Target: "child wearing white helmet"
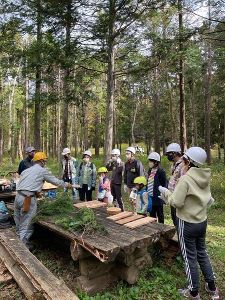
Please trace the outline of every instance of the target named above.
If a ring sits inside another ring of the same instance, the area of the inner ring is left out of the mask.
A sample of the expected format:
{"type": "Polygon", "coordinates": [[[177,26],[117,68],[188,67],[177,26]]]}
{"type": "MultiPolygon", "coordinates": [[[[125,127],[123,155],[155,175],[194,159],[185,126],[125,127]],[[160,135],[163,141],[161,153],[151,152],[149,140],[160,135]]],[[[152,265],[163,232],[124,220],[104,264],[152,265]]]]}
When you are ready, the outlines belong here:
{"type": "Polygon", "coordinates": [[[205,238],[207,226],[207,209],[214,201],[211,195],[210,184],[211,176],[211,172],[209,168],[203,168],[202,166],[206,161],[207,156],[205,151],[199,147],[191,147],[185,152],[184,157],[188,166],[188,170],[186,174],[181,177],[173,192],[172,192],[165,188],[159,187],[162,197],[171,205],[177,209],[177,228],[181,252],[184,259],[186,272],[188,283],[188,288],[179,290],[182,295],[186,298],[194,300],[200,300],[199,290],[200,286],[199,281],[199,277],[198,264],[199,264],[205,280],[205,288],[212,300],[217,300],[221,299],[218,290],[215,285],[215,279],[211,264],[208,256],[205,242],[205,238]]]}
{"type": "Polygon", "coordinates": [[[137,177],[141,176],[145,176],[144,168],[141,162],[140,161],[135,159],[135,157],[136,151],[134,147],[128,147],[126,150],[126,159],[124,171],[124,191],[129,193],[130,195],[131,190],[134,186],[134,179],[137,177]]]}
{"type": "MultiPolygon", "coordinates": [[[[69,148],[64,148],[62,152],[63,159],[62,162],[62,178],[64,182],[68,182],[71,184],[75,184],[76,177],[77,173],[78,162],[75,158],[71,156],[71,152],[69,148]]],[[[78,198],[78,193],[77,189],[73,188],[72,191],[73,202],[76,202],[78,198]]],[[[66,188],[64,190],[66,193],[68,189],[66,188]]]]}
{"type": "MultiPolygon", "coordinates": [[[[185,171],[184,162],[182,158],[182,153],[180,145],[176,143],[173,143],[169,144],[166,150],[166,155],[169,161],[172,162],[171,170],[171,174],[168,185],[168,188],[171,192],[175,190],[176,184],[177,184],[180,177],[185,174],[185,171]]],[[[175,208],[171,206],[171,216],[174,226],[176,226],[176,210],[175,208]]]]}
{"type": "Polygon", "coordinates": [[[114,201],[115,206],[117,206],[122,210],[120,211],[124,211],[124,205],[123,205],[121,189],[123,172],[124,168],[124,163],[121,161],[120,156],[120,150],[118,149],[113,149],[111,153],[111,158],[107,164],[106,165],[106,169],[107,167],[108,171],[112,171],[111,180],[111,191],[114,201]]]}
{"type": "Polygon", "coordinates": [[[158,189],[159,185],[160,186],[166,187],[167,185],[166,173],[165,172],[161,167],[160,169],[160,154],[156,152],[151,152],[148,157],[149,163],[148,177],[147,190],[149,195],[152,199],[152,209],[150,213],[151,218],[152,217],[157,218],[159,223],[164,223],[164,214],[163,207],[164,203],[162,199],[159,198],[160,193],[158,189]]]}
{"type": "Polygon", "coordinates": [[[96,182],[97,175],[96,166],[91,162],[92,154],[90,150],[87,150],[83,152],[83,160],[78,167],[77,172],[76,180],[76,184],[80,185],[79,192],[79,197],[81,201],[91,201],[92,199],[92,191],[94,191],[95,190],[96,182]]]}

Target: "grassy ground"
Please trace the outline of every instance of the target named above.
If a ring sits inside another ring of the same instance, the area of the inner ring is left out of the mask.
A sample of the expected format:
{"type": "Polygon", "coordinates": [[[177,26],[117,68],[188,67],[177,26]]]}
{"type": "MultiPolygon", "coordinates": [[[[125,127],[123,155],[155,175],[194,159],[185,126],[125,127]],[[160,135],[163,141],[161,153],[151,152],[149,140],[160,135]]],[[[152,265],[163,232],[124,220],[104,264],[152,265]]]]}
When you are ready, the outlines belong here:
{"type": "MultiPolygon", "coordinates": [[[[91,297],[81,292],[78,292],[80,299],[85,300],[105,300],[109,299],[122,300],[142,300],[146,299],[169,300],[181,299],[177,292],[177,288],[186,287],[186,278],[183,269],[183,265],[182,261],[179,257],[173,261],[168,262],[158,255],[152,268],[148,268],[142,271],[140,278],[135,285],[129,286],[121,282],[117,286],[113,287],[111,291],[91,297]]],[[[207,240],[208,250],[217,278],[218,285],[225,300],[225,284],[224,280],[225,276],[225,204],[224,198],[225,194],[225,169],[224,165],[215,159],[212,165],[212,192],[213,196],[216,200],[216,204],[210,209],[208,217],[208,225],[207,240]]],[[[50,245],[46,246],[44,244],[37,250],[35,254],[56,276],[63,278],[70,288],[74,290],[74,279],[77,274],[77,265],[73,263],[66,250],[62,258],[62,252],[57,253],[50,245]]],[[[0,299],[24,299],[20,292],[14,287],[14,291],[12,297],[5,298],[5,287],[0,286],[0,299]]],[[[58,164],[50,160],[48,165],[54,174],[59,174],[58,164]]],[[[201,276],[201,300],[207,300],[209,298],[204,291],[204,283],[201,276]]],[[[165,207],[166,224],[171,224],[169,208],[165,207]]],[[[0,172],[14,169],[5,163],[0,170],[0,172]]],[[[162,166],[169,172],[169,163],[163,158],[162,166]]],[[[102,165],[102,156],[98,159],[94,159],[94,162],[98,167],[102,165]]],[[[146,166],[146,157],[139,157],[146,166]]],[[[126,206],[130,207],[125,194],[124,195],[126,206]]]]}

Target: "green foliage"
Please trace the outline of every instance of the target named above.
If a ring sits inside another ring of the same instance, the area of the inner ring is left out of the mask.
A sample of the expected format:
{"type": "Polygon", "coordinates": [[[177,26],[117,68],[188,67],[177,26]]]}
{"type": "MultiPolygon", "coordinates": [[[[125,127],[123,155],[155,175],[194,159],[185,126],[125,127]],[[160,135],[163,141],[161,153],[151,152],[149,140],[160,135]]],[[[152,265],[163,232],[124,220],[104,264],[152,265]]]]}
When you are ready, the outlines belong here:
{"type": "Polygon", "coordinates": [[[78,209],[74,207],[70,198],[66,193],[60,193],[55,200],[51,200],[45,199],[39,203],[38,211],[37,215],[34,219],[34,221],[43,220],[49,220],[53,221],[57,225],[58,225],[67,230],[72,231],[76,231],[88,234],[93,234],[97,232],[105,234],[107,233],[106,229],[97,221],[94,213],[92,209],[86,208],[82,208],[78,209]]]}
{"type": "Polygon", "coordinates": [[[93,234],[97,232],[104,233],[106,233],[106,229],[97,221],[94,213],[92,209],[88,208],[82,208],[80,209],[76,209],[75,213],[71,216],[66,216],[55,220],[55,224],[60,226],[67,230],[74,231],[78,231],[89,235],[93,234]]]}

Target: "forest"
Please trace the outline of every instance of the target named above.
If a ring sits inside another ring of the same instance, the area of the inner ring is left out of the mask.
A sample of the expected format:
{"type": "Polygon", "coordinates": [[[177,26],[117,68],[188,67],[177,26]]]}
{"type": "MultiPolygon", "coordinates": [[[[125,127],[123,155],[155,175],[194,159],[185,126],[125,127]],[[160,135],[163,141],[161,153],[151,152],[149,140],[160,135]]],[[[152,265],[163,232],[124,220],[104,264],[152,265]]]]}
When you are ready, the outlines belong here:
{"type": "Polygon", "coordinates": [[[29,0],[1,0],[0,39],[0,162],[6,155],[12,164],[17,158],[21,158],[27,145],[34,145],[37,149],[45,151],[50,157],[57,158],[64,147],[71,147],[76,155],[87,148],[94,148],[97,156],[103,147],[106,160],[114,146],[121,148],[122,143],[133,145],[144,142],[147,152],[154,150],[158,152],[171,142],[179,142],[183,149],[192,145],[198,145],[206,148],[209,164],[211,160],[211,148],[216,149],[218,158],[222,160],[225,135],[224,63],[225,59],[225,2],[221,0],[184,0],[157,1],[151,0],[29,0]]]}

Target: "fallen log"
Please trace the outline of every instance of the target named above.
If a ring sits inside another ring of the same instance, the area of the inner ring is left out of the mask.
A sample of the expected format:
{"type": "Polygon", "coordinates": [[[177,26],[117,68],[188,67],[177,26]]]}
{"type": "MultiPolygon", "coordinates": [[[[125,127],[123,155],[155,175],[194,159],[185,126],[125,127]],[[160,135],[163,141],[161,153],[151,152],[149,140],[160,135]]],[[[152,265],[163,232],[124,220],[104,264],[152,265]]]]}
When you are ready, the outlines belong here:
{"type": "Polygon", "coordinates": [[[0,256],[4,264],[12,275],[15,280],[27,298],[28,299],[38,299],[59,300],[63,299],[68,300],[78,300],[78,297],[66,286],[64,282],[58,279],[44,266],[41,263],[26,247],[17,237],[13,231],[9,229],[0,230],[0,256]]]}

